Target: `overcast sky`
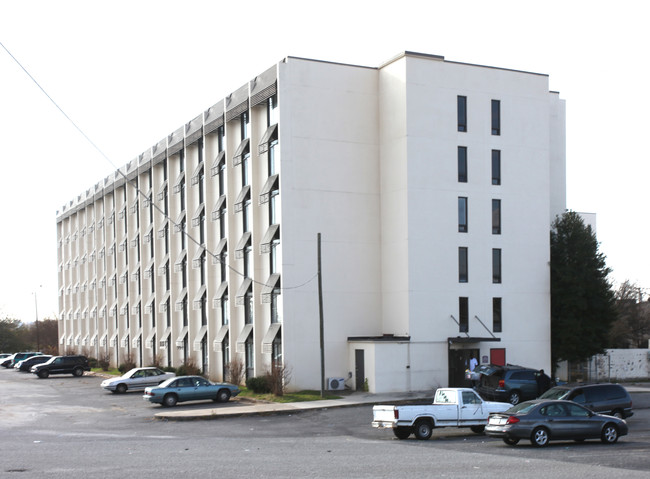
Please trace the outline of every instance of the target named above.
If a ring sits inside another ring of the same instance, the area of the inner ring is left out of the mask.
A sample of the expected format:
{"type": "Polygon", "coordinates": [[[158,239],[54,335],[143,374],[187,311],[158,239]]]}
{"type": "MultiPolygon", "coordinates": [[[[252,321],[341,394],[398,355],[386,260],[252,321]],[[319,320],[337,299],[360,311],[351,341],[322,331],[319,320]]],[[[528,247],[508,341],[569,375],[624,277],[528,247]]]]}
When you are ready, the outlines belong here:
{"type": "Polygon", "coordinates": [[[559,91],[567,106],[567,207],[576,211],[597,213],[597,234],[616,284],[628,279],[650,289],[649,220],[648,216],[650,159],[647,146],[650,105],[647,62],[650,9],[644,1],[443,1],[255,1],[65,1],[0,0],[0,41],[110,160],[93,148],[8,55],[0,47],[0,135],[3,172],[0,176],[2,231],[0,238],[0,316],[34,321],[37,306],[39,319],[58,317],[56,213],[66,203],[286,56],[296,56],[375,67],[405,50],[441,55],[450,60],[549,74],[550,90],[559,91]]]}

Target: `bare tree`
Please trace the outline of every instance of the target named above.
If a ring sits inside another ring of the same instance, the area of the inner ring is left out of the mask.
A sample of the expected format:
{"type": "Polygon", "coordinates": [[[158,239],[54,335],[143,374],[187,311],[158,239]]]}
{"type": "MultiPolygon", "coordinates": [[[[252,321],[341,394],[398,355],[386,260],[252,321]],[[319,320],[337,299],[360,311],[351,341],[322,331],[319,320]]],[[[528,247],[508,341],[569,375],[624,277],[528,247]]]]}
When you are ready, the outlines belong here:
{"type": "Polygon", "coordinates": [[[647,342],[650,337],[650,303],[647,301],[643,301],[643,296],[642,289],[636,284],[627,280],[621,284],[616,292],[616,307],[618,315],[617,320],[613,323],[609,333],[610,345],[614,348],[642,348],[647,347],[647,342]]]}

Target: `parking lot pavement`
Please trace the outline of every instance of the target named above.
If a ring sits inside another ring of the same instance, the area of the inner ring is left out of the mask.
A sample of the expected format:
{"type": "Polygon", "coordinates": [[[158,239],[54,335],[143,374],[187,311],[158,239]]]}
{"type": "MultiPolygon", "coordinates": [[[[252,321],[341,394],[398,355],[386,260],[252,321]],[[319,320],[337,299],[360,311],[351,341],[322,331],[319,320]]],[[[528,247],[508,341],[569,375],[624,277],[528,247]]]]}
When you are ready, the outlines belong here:
{"type": "MultiPolygon", "coordinates": [[[[238,405],[228,408],[212,408],[185,410],[164,410],[155,414],[156,419],[183,421],[181,420],[217,419],[225,417],[256,415],[285,414],[300,411],[364,405],[387,404],[397,404],[407,402],[426,402],[433,399],[432,391],[416,391],[418,392],[374,394],[361,392],[352,392],[338,399],[288,403],[261,402],[244,398],[236,398],[238,405]]],[[[638,384],[624,384],[630,394],[646,392],[650,392],[650,383],[642,383],[638,384]]]]}

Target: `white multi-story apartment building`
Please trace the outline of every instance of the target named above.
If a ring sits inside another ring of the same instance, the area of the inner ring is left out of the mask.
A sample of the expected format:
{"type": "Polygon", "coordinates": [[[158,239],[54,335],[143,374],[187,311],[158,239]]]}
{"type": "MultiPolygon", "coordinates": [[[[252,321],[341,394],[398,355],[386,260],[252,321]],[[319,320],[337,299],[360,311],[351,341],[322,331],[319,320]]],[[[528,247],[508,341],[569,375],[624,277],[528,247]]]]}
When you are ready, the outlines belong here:
{"type": "Polygon", "coordinates": [[[276,360],[292,372],[288,389],[321,388],[320,314],[317,239],[320,233],[324,369],[327,378],[341,378],[351,389],[367,387],[374,392],[427,389],[464,383],[463,373],[472,354],[482,363],[514,363],[550,370],[549,230],[553,218],[565,210],[565,105],[556,92],[549,92],[547,75],[447,61],[443,57],[406,52],[375,68],[287,57],[67,204],[57,216],[60,299],[60,347],[121,363],[128,356],[138,365],[157,364],[178,366],[190,358],[212,379],[223,379],[232,361],[245,365],[247,376],[264,374],[276,360]]]}

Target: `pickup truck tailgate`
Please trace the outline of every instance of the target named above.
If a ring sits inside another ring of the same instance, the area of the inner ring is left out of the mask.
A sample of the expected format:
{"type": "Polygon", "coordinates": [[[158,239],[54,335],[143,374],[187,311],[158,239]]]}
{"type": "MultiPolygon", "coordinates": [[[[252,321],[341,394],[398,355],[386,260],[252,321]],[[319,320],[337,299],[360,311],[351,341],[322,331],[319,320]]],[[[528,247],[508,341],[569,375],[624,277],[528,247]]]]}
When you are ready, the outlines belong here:
{"type": "Polygon", "coordinates": [[[395,406],[389,405],[378,405],[373,407],[373,422],[371,426],[381,428],[393,428],[396,422],[395,411],[395,406]]]}

